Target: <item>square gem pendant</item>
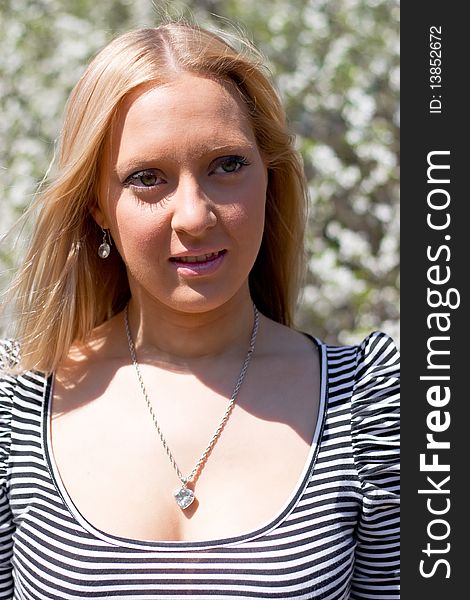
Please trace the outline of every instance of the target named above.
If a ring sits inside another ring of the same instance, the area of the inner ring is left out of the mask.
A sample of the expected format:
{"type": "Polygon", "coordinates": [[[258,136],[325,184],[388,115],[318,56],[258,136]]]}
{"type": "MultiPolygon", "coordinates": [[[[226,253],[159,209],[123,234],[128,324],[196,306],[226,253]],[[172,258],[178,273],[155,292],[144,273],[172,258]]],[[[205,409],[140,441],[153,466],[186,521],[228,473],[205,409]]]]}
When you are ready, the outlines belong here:
{"type": "Polygon", "coordinates": [[[182,487],[174,492],[174,496],[177,503],[180,508],[184,510],[191,505],[195,498],[194,493],[192,490],[186,487],[182,487]]]}

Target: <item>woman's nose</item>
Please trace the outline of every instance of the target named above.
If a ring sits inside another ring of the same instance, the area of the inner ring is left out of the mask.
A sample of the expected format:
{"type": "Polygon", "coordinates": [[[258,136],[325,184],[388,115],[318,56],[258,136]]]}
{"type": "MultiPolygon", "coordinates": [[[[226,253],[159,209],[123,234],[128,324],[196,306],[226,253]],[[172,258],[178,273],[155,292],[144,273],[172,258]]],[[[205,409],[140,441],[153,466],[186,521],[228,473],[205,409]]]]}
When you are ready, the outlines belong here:
{"type": "Polygon", "coordinates": [[[196,237],[201,235],[216,224],[217,220],[212,203],[196,180],[191,177],[186,178],[181,178],[171,200],[171,204],[173,208],[172,221],[172,229],[177,232],[183,232],[196,237]]]}

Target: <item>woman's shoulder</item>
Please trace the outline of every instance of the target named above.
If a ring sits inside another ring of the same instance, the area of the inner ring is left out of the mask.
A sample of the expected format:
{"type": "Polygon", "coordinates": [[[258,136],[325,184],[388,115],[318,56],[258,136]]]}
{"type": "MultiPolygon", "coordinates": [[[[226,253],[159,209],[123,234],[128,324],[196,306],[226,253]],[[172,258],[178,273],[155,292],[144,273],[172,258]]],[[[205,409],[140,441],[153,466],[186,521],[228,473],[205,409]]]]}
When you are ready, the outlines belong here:
{"type": "Polygon", "coordinates": [[[391,412],[399,415],[400,367],[400,356],[398,348],[393,338],[383,331],[373,331],[357,343],[347,344],[329,344],[310,336],[319,346],[322,359],[328,392],[329,403],[350,404],[353,430],[363,427],[373,415],[379,416],[391,412]]]}
{"type": "Polygon", "coordinates": [[[381,349],[393,352],[399,354],[398,346],[393,337],[383,331],[378,330],[374,330],[361,339],[354,342],[341,344],[335,343],[330,343],[309,333],[303,333],[308,337],[329,350],[338,352],[345,351],[356,353],[362,357],[370,357],[375,354],[381,349]]]}
{"type": "Polygon", "coordinates": [[[313,340],[321,347],[325,349],[331,363],[348,363],[355,373],[357,379],[361,379],[367,371],[379,369],[386,369],[392,372],[399,373],[400,355],[399,350],[397,345],[392,337],[383,331],[373,331],[361,340],[356,343],[348,344],[330,344],[323,341],[308,334],[308,337],[313,340]]]}
{"type": "Polygon", "coordinates": [[[372,374],[387,373],[391,376],[399,377],[399,350],[393,338],[383,331],[374,331],[370,333],[357,343],[349,344],[330,344],[311,334],[294,328],[288,327],[266,319],[265,336],[263,345],[269,356],[277,355],[288,359],[301,360],[303,356],[308,361],[314,351],[320,361],[324,360],[328,371],[338,371],[346,370],[353,375],[357,386],[365,382],[372,374]]]}
{"type": "Polygon", "coordinates": [[[281,354],[288,357],[304,355],[311,355],[313,346],[314,350],[318,348],[321,342],[314,337],[296,328],[281,324],[264,316],[262,330],[263,346],[274,354],[281,354]]]}

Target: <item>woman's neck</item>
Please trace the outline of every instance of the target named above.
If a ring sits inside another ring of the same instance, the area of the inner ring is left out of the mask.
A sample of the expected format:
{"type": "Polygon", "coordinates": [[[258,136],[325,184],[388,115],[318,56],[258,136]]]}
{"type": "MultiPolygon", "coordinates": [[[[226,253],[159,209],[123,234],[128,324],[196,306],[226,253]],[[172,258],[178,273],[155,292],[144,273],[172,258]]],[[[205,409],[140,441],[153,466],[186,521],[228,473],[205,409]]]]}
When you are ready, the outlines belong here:
{"type": "Polygon", "coordinates": [[[199,313],[182,312],[150,302],[139,302],[134,299],[129,302],[128,315],[130,331],[140,361],[146,361],[182,365],[223,356],[238,358],[246,353],[253,328],[254,318],[253,304],[249,295],[234,297],[225,304],[210,311],[199,313]]]}

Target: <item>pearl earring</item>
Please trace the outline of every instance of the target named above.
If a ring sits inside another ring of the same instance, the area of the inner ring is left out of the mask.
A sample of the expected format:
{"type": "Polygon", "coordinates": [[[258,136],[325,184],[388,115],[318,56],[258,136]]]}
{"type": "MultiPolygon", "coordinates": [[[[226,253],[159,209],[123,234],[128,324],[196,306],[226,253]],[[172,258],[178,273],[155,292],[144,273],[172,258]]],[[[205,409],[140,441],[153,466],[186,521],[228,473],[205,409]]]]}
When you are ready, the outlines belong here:
{"type": "Polygon", "coordinates": [[[98,256],[103,259],[106,259],[110,254],[111,249],[110,247],[111,241],[111,237],[108,230],[106,230],[102,228],[103,234],[103,240],[98,249],[98,256]],[[108,242],[109,239],[109,244],[108,242]]]}

